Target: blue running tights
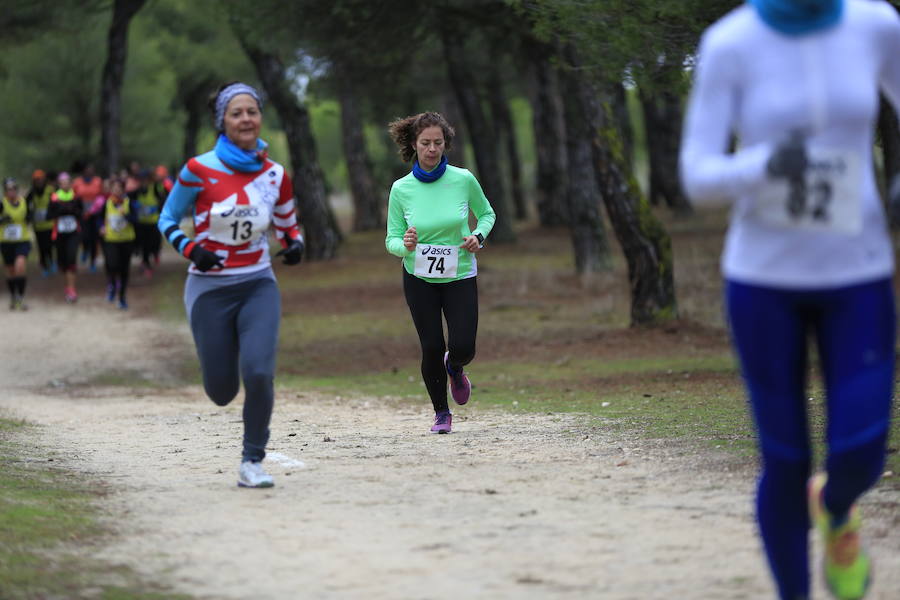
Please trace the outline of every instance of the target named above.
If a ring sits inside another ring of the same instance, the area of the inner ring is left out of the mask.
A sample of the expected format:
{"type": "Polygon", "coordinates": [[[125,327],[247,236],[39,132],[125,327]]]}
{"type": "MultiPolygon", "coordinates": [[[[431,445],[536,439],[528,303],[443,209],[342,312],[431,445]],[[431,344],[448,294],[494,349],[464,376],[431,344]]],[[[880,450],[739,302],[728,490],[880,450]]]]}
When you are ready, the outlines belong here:
{"type": "Polygon", "coordinates": [[[889,279],[827,290],[781,290],[726,281],[726,299],[729,322],[748,391],[757,428],[762,465],[757,498],[757,516],[765,550],[781,598],[793,600],[809,597],[808,538],[809,521],[806,490],[812,459],[806,409],[807,342],[809,334],[815,335],[826,392],[827,482],[824,493],[825,508],[837,519],[844,518],[857,498],[877,481],[883,468],[893,385],[896,321],[892,284],[889,279]]]}

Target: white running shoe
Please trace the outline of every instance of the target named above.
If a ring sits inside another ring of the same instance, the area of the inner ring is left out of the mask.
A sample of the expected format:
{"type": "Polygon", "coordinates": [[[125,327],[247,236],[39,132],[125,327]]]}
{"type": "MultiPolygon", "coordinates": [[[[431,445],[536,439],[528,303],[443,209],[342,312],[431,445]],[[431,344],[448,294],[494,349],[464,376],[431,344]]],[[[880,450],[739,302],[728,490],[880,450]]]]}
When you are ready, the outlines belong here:
{"type": "Polygon", "coordinates": [[[273,477],[264,471],[260,462],[244,461],[240,464],[238,486],[240,487],[263,488],[274,487],[274,482],[273,477]]]}

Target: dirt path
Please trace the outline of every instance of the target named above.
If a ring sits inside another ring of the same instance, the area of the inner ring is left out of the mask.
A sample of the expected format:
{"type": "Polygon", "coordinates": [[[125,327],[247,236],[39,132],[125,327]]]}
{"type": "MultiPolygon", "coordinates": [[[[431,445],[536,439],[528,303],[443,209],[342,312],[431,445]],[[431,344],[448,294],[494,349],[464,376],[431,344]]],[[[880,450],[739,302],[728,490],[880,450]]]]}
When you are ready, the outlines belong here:
{"type": "MultiPolygon", "coordinates": [[[[223,410],[206,400],[198,387],[164,392],[89,385],[107,367],[162,379],[191,346],[187,329],[117,312],[98,300],[85,299],[76,308],[34,299],[30,313],[0,313],[0,331],[17,353],[0,361],[1,407],[41,425],[34,455],[53,458],[106,482],[113,492],[101,502],[117,535],[100,555],[183,592],[206,598],[454,598],[755,599],[773,597],[751,520],[753,473],[728,456],[702,455],[674,444],[655,444],[589,427],[578,416],[521,415],[459,409],[452,436],[427,435],[428,411],[376,399],[346,399],[278,389],[268,464],[278,486],[269,491],[238,489],[235,485],[240,433],[240,400],[223,410]]],[[[873,598],[900,597],[900,538],[895,534],[897,493],[877,491],[867,498],[867,531],[878,568],[873,598]]]]}

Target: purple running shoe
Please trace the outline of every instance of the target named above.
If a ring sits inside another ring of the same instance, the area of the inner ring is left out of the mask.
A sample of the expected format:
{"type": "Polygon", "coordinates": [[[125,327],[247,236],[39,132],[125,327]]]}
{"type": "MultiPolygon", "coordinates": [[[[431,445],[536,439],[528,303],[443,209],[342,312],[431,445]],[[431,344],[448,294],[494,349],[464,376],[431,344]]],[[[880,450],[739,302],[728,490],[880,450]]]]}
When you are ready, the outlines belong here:
{"type": "Polygon", "coordinates": [[[443,434],[447,434],[451,432],[452,414],[449,412],[437,413],[435,414],[434,425],[430,428],[431,433],[443,434]]]}
{"type": "Polygon", "coordinates": [[[471,384],[463,369],[460,369],[459,372],[454,372],[451,368],[449,362],[449,352],[445,352],[444,360],[444,364],[450,379],[450,388],[453,399],[458,405],[465,405],[469,400],[471,393],[471,384]]]}

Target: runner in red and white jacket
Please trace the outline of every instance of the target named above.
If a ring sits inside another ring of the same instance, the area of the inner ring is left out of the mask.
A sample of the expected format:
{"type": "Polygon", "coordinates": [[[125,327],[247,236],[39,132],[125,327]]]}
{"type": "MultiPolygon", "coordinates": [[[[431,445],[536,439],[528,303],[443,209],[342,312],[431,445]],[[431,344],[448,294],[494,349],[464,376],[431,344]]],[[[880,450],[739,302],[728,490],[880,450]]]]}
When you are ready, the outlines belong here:
{"type": "Polygon", "coordinates": [[[242,379],[245,391],[243,451],[238,484],[245,487],[272,487],[273,479],[262,468],[273,405],[275,359],[281,311],[280,295],[271,266],[267,232],[273,228],[286,264],[295,265],[301,261],[304,245],[298,229],[291,182],[282,165],[267,159],[265,143],[258,139],[262,116],[260,96],[254,88],[238,82],[223,85],[210,103],[220,135],[214,150],[188,160],[164,205],[158,225],[165,238],[191,263],[183,297],[199,357],[206,393],[218,405],[225,406],[236,396],[242,379]],[[195,239],[191,239],[178,226],[187,211],[193,212],[195,239]]]}
{"type": "Polygon", "coordinates": [[[287,248],[292,241],[303,241],[297,226],[292,184],[283,166],[268,159],[260,160],[258,168],[252,171],[242,171],[225,164],[215,150],[193,158],[183,167],[160,216],[159,228],[168,241],[185,257],[190,259],[197,244],[221,257],[223,264],[204,271],[196,264],[190,265],[189,272],[211,275],[232,275],[249,273],[269,268],[270,262],[267,233],[270,224],[283,248],[287,248]],[[178,226],[181,220],[191,209],[193,213],[195,237],[192,241],[178,226]]]}

